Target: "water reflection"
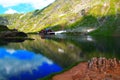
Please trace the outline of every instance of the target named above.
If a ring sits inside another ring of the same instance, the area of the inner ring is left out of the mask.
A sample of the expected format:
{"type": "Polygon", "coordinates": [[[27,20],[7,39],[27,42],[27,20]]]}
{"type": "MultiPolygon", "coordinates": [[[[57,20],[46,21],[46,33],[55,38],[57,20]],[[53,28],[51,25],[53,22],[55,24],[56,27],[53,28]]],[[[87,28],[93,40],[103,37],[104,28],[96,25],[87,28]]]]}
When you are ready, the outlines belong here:
{"type": "Polygon", "coordinates": [[[61,34],[63,35],[56,35],[44,36],[44,39],[40,39],[42,38],[38,35],[29,35],[29,37],[36,39],[33,41],[25,41],[21,43],[11,43],[6,46],[7,48],[11,48],[11,47],[15,49],[25,49],[36,53],[40,53],[45,56],[52,60],[56,63],[63,67],[64,68],[68,67],[73,64],[79,61],[84,61],[96,56],[96,57],[100,57],[103,56],[107,58],[115,57],[119,59],[120,59],[120,42],[119,43],[120,38],[118,37],[103,37],[97,36],[99,37],[85,36],[77,36],[67,35],[61,34]]]}
{"type": "Polygon", "coordinates": [[[22,40],[22,38],[20,39],[0,39],[0,46],[6,45],[10,43],[14,43],[13,42],[15,43],[20,42],[24,42],[25,41],[24,37],[22,40]]]}
{"type": "Polygon", "coordinates": [[[97,36],[99,37],[85,36],[76,36],[68,35],[60,34],[62,35],[58,35],[42,36],[45,38],[43,39],[42,40],[40,35],[29,35],[29,37],[34,39],[36,40],[31,41],[27,40],[23,42],[19,43],[10,43],[3,47],[6,47],[4,48],[15,49],[13,50],[6,50],[11,52],[12,55],[14,51],[14,50],[19,50],[19,49],[23,50],[27,50],[36,53],[37,55],[39,54],[44,56],[48,58],[62,67],[63,69],[68,67],[77,62],[82,61],[88,60],[92,58],[93,57],[103,57],[110,58],[117,57],[115,58],[120,59],[120,41],[120,37],[103,37],[97,36]]]}
{"type": "Polygon", "coordinates": [[[85,35],[81,36],[83,35],[79,36],[72,36],[68,35],[70,36],[63,34],[59,34],[55,35],[40,35],[41,39],[50,39],[48,40],[53,39],[51,40],[57,39],[64,40],[68,39],[71,40],[75,40],[76,42],[76,40],[80,41],[84,41],[85,43],[85,41],[89,42],[90,40],[90,42],[94,41],[94,38],[93,37],[88,35],[84,36],[85,35]]]}
{"type": "MultiPolygon", "coordinates": [[[[51,47],[52,46],[54,46],[57,48],[48,48],[52,50],[52,49],[56,50],[54,49],[58,48],[58,52],[56,52],[57,54],[60,53],[65,53],[61,55],[67,56],[65,58],[65,60],[70,60],[71,63],[74,62],[76,62],[81,60],[85,61],[83,60],[87,60],[93,57],[99,57],[114,58],[114,57],[118,59],[120,59],[120,49],[119,51],[120,47],[120,37],[104,37],[100,36],[94,37],[88,35],[86,36],[74,36],[70,35],[60,34],[61,35],[50,36],[52,35],[48,36],[43,36],[48,40],[44,40],[48,42],[49,43],[44,43],[47,44],[52,43],[51,47]],[[54,45],[58,44],[57,45],[57,46],[54,45]],[[62,47],[60,46],[61,44],[62,46],[62,47]],[[69,56],[71,57],[68,57],[69,56]],[[68,58],[70,59],[67,59],[68,58]]],[[[70,65],[70,64],[66,64],[66,65],[70,65]]],[[[63,66],[65,67],[65,65],[63,66]]]]}
{"type": "Polygon", "coordinates": [[[36,80],[36,79],[44,77],[52,73],[61,71],[63,69],[60,67],[51,60],[40,54],[35,55],[37,54],[34,53],[26,50],[16,50],[12,49],[0,48],[0,80],[36,80]]]}

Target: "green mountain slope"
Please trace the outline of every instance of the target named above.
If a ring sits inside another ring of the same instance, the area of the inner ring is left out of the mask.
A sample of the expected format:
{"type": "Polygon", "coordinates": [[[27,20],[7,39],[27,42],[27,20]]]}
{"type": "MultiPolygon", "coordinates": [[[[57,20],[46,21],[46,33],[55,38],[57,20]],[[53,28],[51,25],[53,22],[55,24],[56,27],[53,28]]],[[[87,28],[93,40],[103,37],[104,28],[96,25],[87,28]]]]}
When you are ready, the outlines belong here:
{"type": "Polygon", "coordinates": [[[50,27],[55,30],[61,30],[65,29],[71,32],[86,32],[90,29],[96,30],[92,32],[92,34],[99,35],[119,35],[120,31],[120,0],[56,0],[54,3],[45,8],[41,10],[36,10],[32,12],[24,14],[19,14],[7,15],[3,15],[9,20],[9,24],[8,27],[11,28],[15,28],[19,30],[19,31],[23,31],[27,33],[36,32],[37,32],[44,28],[49,27],[50,27]]]}

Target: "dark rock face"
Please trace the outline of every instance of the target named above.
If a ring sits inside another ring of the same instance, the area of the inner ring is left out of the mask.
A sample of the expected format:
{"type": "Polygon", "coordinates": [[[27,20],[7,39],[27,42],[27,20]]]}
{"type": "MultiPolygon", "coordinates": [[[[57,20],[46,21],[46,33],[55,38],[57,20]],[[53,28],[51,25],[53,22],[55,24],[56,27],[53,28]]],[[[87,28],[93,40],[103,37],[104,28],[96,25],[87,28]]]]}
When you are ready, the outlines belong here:
{"type": "Polygon", "coordinates": [[[5,31],[6,32],[2,32],[0,35],[0,37],[6,38],[9,37],[27,37],[27,34],[23,33],[23,32],[11,31],[5,31]]]}
{"type": "Polygon", "coordinates": [[[26,36],[28,35],[23,32],[19,32],[16,30],[15,29],[13,30],[8,29],[7,26],[1,25],[0,26],[0,38],[21,38],[28,37],[26,36]]]}
{"type": "Polygon", "coordinates": [[[8,31],[10,30],[6,27],[8,26],[0,25],[0,32],[7,31],[8,31]]]}
{"type": "Polygon", "coordinates": [[[0,16],[0,25],[8,25],[9,23],[7,19],[3,17],[0,16]]]}
{"type": "Polygon", "coordinates": [[[120,80],[120,61],[115,58],[111,59],[101,58],[103,57],[97,58],[96,57],[90,60],[91,61],[81,63],[74,67],[68,71],[65,72],[61,74],[59,74],[53,77],[53,80],[120,80]]]}

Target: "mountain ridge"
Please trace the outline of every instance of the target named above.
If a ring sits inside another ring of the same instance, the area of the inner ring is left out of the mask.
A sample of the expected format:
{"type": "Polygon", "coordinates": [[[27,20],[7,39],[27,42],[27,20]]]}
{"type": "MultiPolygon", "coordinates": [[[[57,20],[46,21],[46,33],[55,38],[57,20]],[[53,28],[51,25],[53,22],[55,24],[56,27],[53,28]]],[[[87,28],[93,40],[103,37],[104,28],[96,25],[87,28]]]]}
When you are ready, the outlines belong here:
{"type": "Polygon", "coordinates": [[[12,29],[14,28],[27,33],[38,32],[43,29],[49,27],[53,29],[54,30],[67,30],[71,32],[81,32],[82,30],[87,31],[87,30],[92,28],[97,29],[91,33],[94,35],[119,35],[120,31],[120,25],[119,27],[120,22],[119,17],[120,19],[120,1],[118,0],[98,0],[100,1],[92,0],[56,0],[56,1],[45,8],[41,10],[35,10],[35,11],[24,14],[14,14],[12,15],[8,14],[3,16],[8,19],[9,23],[8,27],[12,29]]]}

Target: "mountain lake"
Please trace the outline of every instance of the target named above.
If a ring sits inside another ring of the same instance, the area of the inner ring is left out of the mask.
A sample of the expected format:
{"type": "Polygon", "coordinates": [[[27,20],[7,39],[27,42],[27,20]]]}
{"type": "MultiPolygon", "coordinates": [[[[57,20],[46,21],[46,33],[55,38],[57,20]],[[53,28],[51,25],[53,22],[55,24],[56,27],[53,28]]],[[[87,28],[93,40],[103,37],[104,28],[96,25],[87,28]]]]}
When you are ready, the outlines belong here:
{"type": "Polygon", "coordinates": [[[46,77],[47,76],[54,73],[60,72],[72,65],[78,62],[85,61],[87,61],[93,57],[98,57],[115,58],[120,59],[120,37],[103,37],[97,36],[99,37],[94,37],[87,35],[86,36],[78,35],[75,36],[62,34],[54,35],[47,35],[43,36],[30,34],[29,37],[34,39],[35,40],[16,41],[16,40],[11,41],[7,40],[0,40],[0,80],[35,80],[46,77]]]}

